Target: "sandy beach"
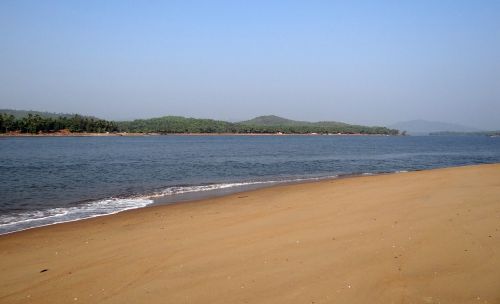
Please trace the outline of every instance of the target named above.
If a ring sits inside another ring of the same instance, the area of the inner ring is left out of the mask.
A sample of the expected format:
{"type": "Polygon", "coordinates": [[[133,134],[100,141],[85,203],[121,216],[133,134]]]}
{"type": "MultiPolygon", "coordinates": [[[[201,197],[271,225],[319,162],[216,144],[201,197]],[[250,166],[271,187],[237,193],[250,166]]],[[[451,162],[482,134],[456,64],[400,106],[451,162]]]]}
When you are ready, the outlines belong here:
{"type": "Polygon", "coordinates": [[[201,201],[145,208],[87,220],[49,226],[0,236],[0,303],[500,303],[500,164],[493,164],[374,176],[357,177],[267,188],[201,201]]]}

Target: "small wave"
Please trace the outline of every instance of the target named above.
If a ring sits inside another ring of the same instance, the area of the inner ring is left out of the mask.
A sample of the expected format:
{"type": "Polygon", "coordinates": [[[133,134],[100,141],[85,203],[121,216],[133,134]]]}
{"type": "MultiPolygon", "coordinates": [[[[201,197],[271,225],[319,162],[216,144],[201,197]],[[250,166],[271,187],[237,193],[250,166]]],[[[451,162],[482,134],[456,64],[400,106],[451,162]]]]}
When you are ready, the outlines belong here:
{"type": "Polygon", "coordinates": [[[148,198],[113,198],[85,203],[77,206],[53,208],[46,210],[38,210],[0,216],[0,234],[2,234],[43,226],[59,223],[67,222],[107,215],[116,213],[127,210],[145,207],[153,203],[153,200],[148,198]]]}
{"type": "Polygon", "coordinates": [[[165,196],[169,196],[187,193],[199,192],[214,191],[232,188],[244,187],[249,186],[257,185],[274,184],[292,182],[298,182],[307,180],[309,179],[296,179],[292,180],[278,180],[264,181],[246,182],[228,183],[210,184],[206,185],[188,186],[178,186],[170,187],[160,190],[149,196],[149,197],[153,198],[165,196]]]}
{"type": "Polygon", "coordinates": [[[318,180],[338,177],[338,175],[331,176],[275,180],[227,183],[187,186],[176,186],[170,187],[156,191],[151,194],[142,196],[125,198],[113,198],[94,201],[68,207],[62,207],[43,210],[36,210],[4,215],[0,215],[0,235],[17,231],[60,223],[73,221],[113,214],[127,210],[145,207],[153,203],[155,198],[177,195],[187,193],[201,192],[222,190],[232,188],[242,188],[254,186],[279,184],[318,180]]]}
{"type": "Polygon", "coordinates": [[[241,188],[250,186],[263,185],[269,184],[267,185],[290,183],[319,180],[338,177],[336,174],[331,176],[304,178],[289,179],[279,180],[257,181],[244,182],[228,183],[223,183],[203,185],[189,186],[179,186],[169,187],[155,192],[147,197],[153,198],[176,195],[180,194],[196,192],[214,191],[232,188],[241,188]]]}

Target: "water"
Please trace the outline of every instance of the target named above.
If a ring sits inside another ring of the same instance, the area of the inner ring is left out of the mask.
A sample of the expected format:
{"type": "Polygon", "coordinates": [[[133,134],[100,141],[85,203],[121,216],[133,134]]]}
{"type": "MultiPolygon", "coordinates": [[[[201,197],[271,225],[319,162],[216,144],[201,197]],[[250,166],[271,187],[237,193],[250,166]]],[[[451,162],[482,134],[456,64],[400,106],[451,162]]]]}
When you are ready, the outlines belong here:
{"type": "Polygon", "coordinates": [[[0,138],[0,234],[39,226],[108,214],[158,203],[177,201],[189,198],[197,198],[227,191],[232,191],[296,180],[304,180],[355,174],[406,171],[473,164],[500,162],[500,138],[478,137],[440,137],[298,136],[153,136],[149,137],[68,137],[0,138]]]}

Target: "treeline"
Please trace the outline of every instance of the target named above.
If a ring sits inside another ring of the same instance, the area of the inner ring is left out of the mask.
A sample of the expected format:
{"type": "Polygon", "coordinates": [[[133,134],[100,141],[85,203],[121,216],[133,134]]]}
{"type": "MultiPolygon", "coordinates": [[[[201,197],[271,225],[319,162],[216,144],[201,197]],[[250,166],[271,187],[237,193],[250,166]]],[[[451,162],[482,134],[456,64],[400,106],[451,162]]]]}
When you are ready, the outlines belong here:
{"type": "Polygon", "coordinates": [[[334,122],[324,122],[312,123],[288,120],[277,117],[272,120],[263,121],[261,117],[248,121],[235,123],[217,120],[188,118],[176,116],[167,116],[158,118],[113,122],[92,117],[77,115],[52,117],[54,116],[43,116],[31,113],[21,117],[16,117],[12,114],[0,113],[0,133],[12,132],[31,133],[50,133],[65,130],[74,133],[79,133],[83,132],[92,133],[117,132],[140,133],[176,134],[189,133],[227,133],[244,134],[248,133],[265,134],[281,133],[286,134],[308,134],[312,133],[323,134],[368,134],[399,135],[398,130],[381,127],[372,127],[334,122]]]}
{"type": "Polygon", "coordinates": [[[335,134],[339,133],[344,134],[369,134],[398,135],[400,131],[390,129],[383,127],[371,127],[351,125],[341,126],[313,126],[309,125],[287,126],[281,126],[280,125],[274,126],[246,125],[242,124],[237,126],[239,133],[276,133],[280,132],[286,134],[308,134],[312,133],[323,134],[335,134]]]}
{"type": "Polygon", "coordinates": [[[83,132],[94,133],[113,132],[118,131],[117,125],[115,122],[78,115],[76,115],[69,117],[62,116],[54,118],[52,117],[43,117],[39,115],[28,114],[27,116],[17,118],[13,115],[4,113],[0,113],[0,133],[12,132],[31,133],[46,133],[57,132],[63,130],[67,130],[70,132],[79,133],[83,132]]]}
{"type": "Polygon", "coordinates": [[[165,116],[165,117],[146,119],[141,119],[130,121],[124,121],[118,122],[118,127],[121,132],[144,133],[159,133],[164,134],[187,133],[238,133],[238,131],[235,127],[235,124],[223,121],[208,119],[202,119],[188,118],[176,116],[165,116]]]}
{"type": "Polygon", "coordinates": [[[371,127],[345,124],[325,125],[263,125],[243,123],[233,123],[222,121],[207,119],[198,119],[173,116],[167,116],[165,117],[141,120],[127,121],[118,122],[118,127],[120,131],[127,132],[152,133],[168,134],[189,133],[256,133],[267,134],[280,132],[286,134],[308,134],[312,133],[325,134],[339,133],[346,134],[373,134],[398,135],[399,131],[394,129],[390,129],[383,127],[371,127]]]}

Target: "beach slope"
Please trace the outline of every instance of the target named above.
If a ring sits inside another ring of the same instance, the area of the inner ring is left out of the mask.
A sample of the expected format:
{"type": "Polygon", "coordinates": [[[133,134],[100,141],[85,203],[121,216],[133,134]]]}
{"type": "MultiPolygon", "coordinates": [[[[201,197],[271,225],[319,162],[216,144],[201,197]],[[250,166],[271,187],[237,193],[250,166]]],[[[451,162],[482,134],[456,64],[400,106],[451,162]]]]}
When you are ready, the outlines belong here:
{"type": "Polygon", "coordinates": [[[494,164],[375,176],[358,177],[268,188],[202,201],[146,208],[93,219],[56,225],[0,236],[0,303],[500,303],[500,164],[494,164]]]}

